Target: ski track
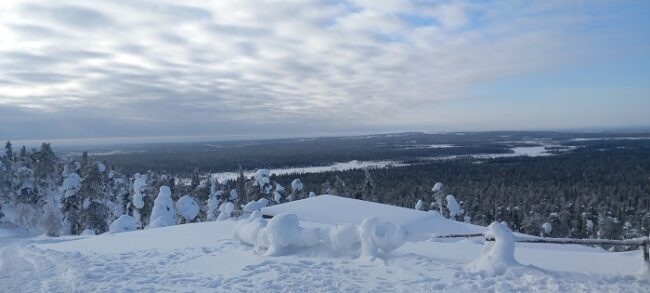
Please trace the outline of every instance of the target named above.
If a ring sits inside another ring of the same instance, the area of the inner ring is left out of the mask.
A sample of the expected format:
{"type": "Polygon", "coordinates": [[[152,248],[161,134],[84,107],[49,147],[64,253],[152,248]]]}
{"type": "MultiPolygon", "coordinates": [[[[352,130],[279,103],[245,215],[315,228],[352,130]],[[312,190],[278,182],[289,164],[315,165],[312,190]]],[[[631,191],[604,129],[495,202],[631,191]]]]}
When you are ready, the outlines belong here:
{"type": "Polygon", "coordinates": [[[531,267],[513,268],[501,276],[491,277],[465,272],[464,263],[442,260],[410,253],[396,254],[387,260],[377,259],[373,260],[290,256],[281,258],[254,256],[258,263],[248,264],[231,275],[212,273],[207,270],[200,272],[185,271],[179,268],[196,265],[195,261],[206,257],[215,259],[214,267],[230,264],[217,262],[221,254],[244,253],[254,254],[253,249],[228,240],[221,241],[210,247],[190,247],[165,251],[150,249],[108,254],[69,252],[41,248],[42,240],[20,242],[6,246],[0,252],[0,292],[245,292],[425,292],[440,291],[473,292],[479,291],[506,292],[647,292],[650,280],[628,275],[601,275],[550,272],[531,267]]]}

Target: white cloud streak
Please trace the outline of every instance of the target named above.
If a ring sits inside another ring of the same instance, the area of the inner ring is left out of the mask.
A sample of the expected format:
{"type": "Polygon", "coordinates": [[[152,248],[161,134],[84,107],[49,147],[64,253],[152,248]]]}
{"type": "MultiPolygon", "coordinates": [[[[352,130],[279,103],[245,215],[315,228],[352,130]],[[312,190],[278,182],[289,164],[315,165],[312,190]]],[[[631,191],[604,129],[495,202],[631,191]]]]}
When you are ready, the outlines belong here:
{"type": "Polygon", "coordinates": [[[329,1],[254,1],[250,0],[214,1],[124,0],[70,1],[4,1],[0,5],[0,109],[5,115],[0,118],[0,135],[38,137],[49,133],[58,136],[156,135],[205,134],[264,131],[299,131],[308,127],[330,130],[345,126],[369,127],[390,125],[391,121],[423,125],[438,122],[422,109],[434,109],[437,102],[460,97],[457,90],[479,82],[564,63],[585,55],[578,50],[590,44],[568,29],[594,22],[594,16],[576,9],[582,3],[567,5],[563,2],[538,4],[516,1],[499,1],[495,3],[377,0],[329,1]]]}

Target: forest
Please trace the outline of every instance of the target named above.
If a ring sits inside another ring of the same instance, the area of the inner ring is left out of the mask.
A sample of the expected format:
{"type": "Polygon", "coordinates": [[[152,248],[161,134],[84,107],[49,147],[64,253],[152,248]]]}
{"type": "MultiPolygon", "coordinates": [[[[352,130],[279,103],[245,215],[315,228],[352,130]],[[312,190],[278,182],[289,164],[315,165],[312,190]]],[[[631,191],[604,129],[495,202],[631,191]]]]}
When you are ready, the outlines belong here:
{"type": "MultiPolygon", "coordinates": [[[[491,158],[466,156],[434,160],[422,158],[483,153],[508,154],[512,147],[530,145],[530,134],[513,141],[512,136],[491,135],[492,139],[464,136],[460,142],[456,136],[429,141],[420,134],[396,136],[349,140],[332,149],[341,139],[310,140],[302,145],[292,140],[252,143],[243,148],[227,143],[231,149],[220,155],[230,159],[221,160],[212,154],[200,164],[191,161],[180,163],[185,156],[171,156],[174,160],[156,161],[165,152],[177,154],[183,145],[152,147],[155,151],[92,156],[85,152],[80,156],[70,152],[57,155],[50,144],[43,143],[39,149],[15,148],[8,141],[0,164],[0,224],[43,228],[53,235],[107,232],[114,221],[124,215],[135,218],[135,227],[142,229],[152,225],[161,225],[155,214],[157,198],[169,194],[168,204],[176,204],[176,211],[191,211],[179,214],[178,223],[207,221],[248,212],[259,205],[270,205],[322,194],[331,194],[434,212],[454,220],[486,225],[496,220],[506,223],[513,230],[528,234],[555,237],[621,239],[650,234],[650,139],[574,139],[556,136],[546,148],[550,156],[516,156],[491,158]],[[265,168],[306,164],[309,160],[322,164],[351,159],[388,159],[409,162],[401,166],[297,174],[275,175],[265,168]],[[237,179],[223,180],[211,175],[222,170],[240,170],[237,179]],[[451,143],[456,147],[424,148],[413,147],[414,146],[451,143]],[[248,170],[257,170],[252,177],[243,174],[248,170]],[[570,146],[572,151],[556,151],[570,146]]],[[[186,157],[201,158],[194,151],[202,147],[185,145],[186,157]]]]}

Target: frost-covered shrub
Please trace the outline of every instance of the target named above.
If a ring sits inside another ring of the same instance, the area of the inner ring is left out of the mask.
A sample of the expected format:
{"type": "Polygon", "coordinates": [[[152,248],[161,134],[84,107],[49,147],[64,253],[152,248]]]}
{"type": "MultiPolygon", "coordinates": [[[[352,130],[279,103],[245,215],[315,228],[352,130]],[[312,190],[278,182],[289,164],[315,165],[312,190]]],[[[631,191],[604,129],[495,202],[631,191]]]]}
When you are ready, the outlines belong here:
{"type": "Polygon", "coordinates": [[[194,220],[198,215],[200,210],[199,206],[195,200],[191,196],[186,195],[181,197],[176,204],[176,210],[177,214],[185,220],[185,222],[190,222],[194,220]]]}
{"type": "Polygon", "coordinates": [[[169,187],[165,186],[161,186],[159,193],[155,200],[150,219],[150,223],[146,228],[155,228],[173,225],[177,224],[176,223],[176,214],[174,210],[174,206],[173,201],[171,197],[171,191],[169,187]]]}
{"type": "Polygon", "coordinates": [[[217,218],[217,221],[222,221],[228,219],[230,219],[234,210],[234,204],[231,202],[224,202],[219,208],[220,212],[217,218]]]}
{"type": "Polygon", "coordinates": [[[137,219],[131,216],[127,215],[121,215],[119,218],[112,222],[108,230],[112,233],[118,233],[123,232],[132,231],[136,230],[138,223],[137,219]]]}
{"type": "Polygon", "coordinates": [[[493,243],[486,241],[482,254],[479,258],[471,262],[467,267],[469,271],[483,273],[490,276],[500,275],[504,273],[507,269],[512,267],[521,266],[516,260],[514,256],[515,243],[513,235],[511,230],[501,223],[494,222],[488,226],[488,232],[486,233],[486,237],[492,237],[496,240],[493,243]]]}

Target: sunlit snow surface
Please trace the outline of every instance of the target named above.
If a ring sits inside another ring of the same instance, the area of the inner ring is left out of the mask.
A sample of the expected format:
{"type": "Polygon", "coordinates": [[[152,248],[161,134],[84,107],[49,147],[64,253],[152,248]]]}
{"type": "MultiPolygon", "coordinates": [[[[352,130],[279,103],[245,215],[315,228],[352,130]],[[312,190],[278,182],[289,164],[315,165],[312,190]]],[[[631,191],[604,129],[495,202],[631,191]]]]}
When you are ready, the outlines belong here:
{"type": "MultiPolygon", "coordinates": [[[[386,257],[372,260],[327,255],[305,250],[282,256],[263,256],[252,247],[233,240],[232,232],[238,220],[221,221],[171,226],[146,230],[94,236],[72,236],[49,238],[43,236],[27,237],[10,230],[0,230],[0,292],[285,292],[481,292],[486,291],[517,292],[646,292],[650,284],[650,277],[635,274],[641,267],[642,259],[639,252],[611,253],[598,249],[574,245],[516,244],[515,259],[523,265],[496,276],[470,272],[467,265],[480,256],[483,244],[481,239],[408,242],[386,257]]],[[[336,223],[358,221],[348,215],[356,213],[387,213],[384,218],[403,223],[418,223],[422,212],[409,215],[412,210],[378,206],[360,203],[332,208],[327,203],[332,201],[325,197],[318,201],[310,202],[324,204],[322,210],[308,221],[304,219],[305,212],[309,213],[308,200],[293,202],[287,209],[295,210],[300,220],[300,226],[307,228],[332,227],[336,223]]],[[[429,226],[430,232],[467,231],[468,227],[481,228],[435,217],[433,222],[419,222],[429,226]]]]}

